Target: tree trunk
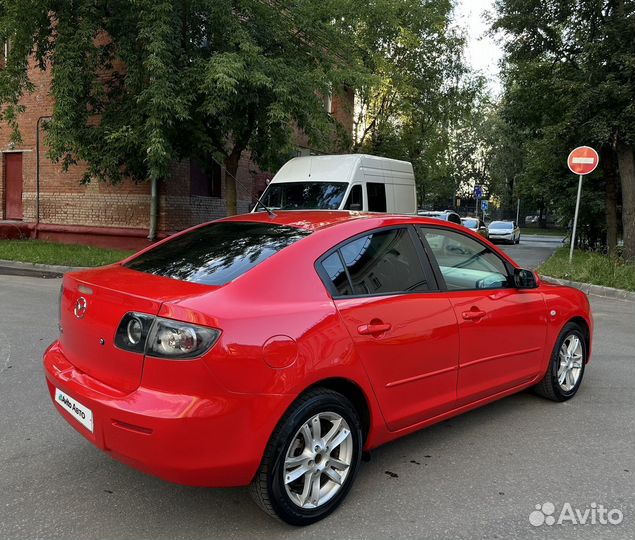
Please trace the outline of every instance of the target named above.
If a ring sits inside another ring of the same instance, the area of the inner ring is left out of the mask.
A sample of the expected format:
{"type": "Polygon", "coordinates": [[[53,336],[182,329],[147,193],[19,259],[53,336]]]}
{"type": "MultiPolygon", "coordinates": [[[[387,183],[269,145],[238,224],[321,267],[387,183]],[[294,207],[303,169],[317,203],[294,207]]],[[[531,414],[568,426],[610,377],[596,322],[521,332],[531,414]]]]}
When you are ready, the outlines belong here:
{"type": "Polygon", "coordinates": [[[614,255],[616,251],[618,230],[617,208],[618,196],[618,186],[616,157],[613,148],[605,146],[602,152],[601,164],[602,164],[605,182],[606,225],[607,226],[606,245],[609,255],[614,255]]]}
{"type": "Polygon", "coordinates": [[[225,180],[226,193],[225,191],[226,209],[227,215],[234,215],[238,213],[237,206],[237,188],[236,177],[239,163],[242,153],[242,149],[238,147],[234,147],[232,151],[225,160],[225,167],[226,171],[225,180]]]}
{"type": "Polygon", "coordinates": [[[624,247],[623,256],[625,261],[630,262],[635,262],[635,158],[632,146],[622,143],[618,143],[617,152],[618,162],[622,191],[622,218],[624,247]]]}

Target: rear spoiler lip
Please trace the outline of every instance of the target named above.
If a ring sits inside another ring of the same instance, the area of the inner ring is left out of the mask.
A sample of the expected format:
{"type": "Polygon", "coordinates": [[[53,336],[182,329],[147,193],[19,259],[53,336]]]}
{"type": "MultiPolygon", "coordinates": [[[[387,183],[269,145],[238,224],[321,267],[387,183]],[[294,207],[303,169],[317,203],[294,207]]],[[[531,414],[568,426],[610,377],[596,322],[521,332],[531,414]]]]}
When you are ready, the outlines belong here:
{"type": "Polygon", "coordinates": [[[109,292],[123,294],[139,299],[149,300],[160,305],[166,302],[176,302],[207,294],[221,288],[220,286],[208,285],[185,281],[143,272],[131,269],[116,264],[96,268],[66,273],[63,278],[63,287],[67,286],[70,279],[78,283],[78,289],[82,287],[90,289],[93,294],[96,288],[109,292]],[[149,282],[137,287],[130,286],[130,279],[126,280],[122,278],[118,283],[105,282],[99,277],[110,272],[121,272],[129,276],[135,276],[149,282]],[[149,294],[145,291],[151,290],[159,288],[163,290],[149,294]],[[127,281],[128,285],[121,285],[127,281]]]}

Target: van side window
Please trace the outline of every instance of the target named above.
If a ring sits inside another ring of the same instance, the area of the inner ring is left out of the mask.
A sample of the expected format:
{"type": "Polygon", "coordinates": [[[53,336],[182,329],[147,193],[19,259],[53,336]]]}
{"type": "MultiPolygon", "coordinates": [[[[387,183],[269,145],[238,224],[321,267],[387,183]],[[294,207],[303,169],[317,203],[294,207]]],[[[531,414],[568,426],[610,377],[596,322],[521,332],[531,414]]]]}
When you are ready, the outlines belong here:
{"type": "Polygon", "coordinates": [[[368,207],[368,211],[373,212],[386,212],[387,210],[385,184],[379,183],[367,182],[368,207]]]}
{"type": "Polygon", "coordinates": [[[352,188],[350,192],[346,203],[344,207],[345,210],[359,211],[363,210],[362,187],[360,184],[355,184],[352,188]]]}

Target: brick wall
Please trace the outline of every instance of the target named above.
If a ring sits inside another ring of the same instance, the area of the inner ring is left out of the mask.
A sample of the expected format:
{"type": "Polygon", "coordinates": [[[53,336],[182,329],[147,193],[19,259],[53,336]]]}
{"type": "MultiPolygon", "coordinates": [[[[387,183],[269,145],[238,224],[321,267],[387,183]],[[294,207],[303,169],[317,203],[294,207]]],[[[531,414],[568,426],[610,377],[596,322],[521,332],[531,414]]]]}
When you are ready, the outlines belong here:
{"type": "MultiPolygon", "coordinates": [[[[48,159],[41,123],[47,120],[42,119],[40,125],[40,198],[39,223],[49,225],[101,228],[134,229],[142,236],[149,226],[150,186],[148,182],[138,184],[127,180],[115,186],[95,181],[87,185],[79,184],[86,168],[81,164],[70,168],[68,172],[63,172],[61,167],[48,159]]],[[[30,67],[30,76],[35,91],[24,96],[22,102],[26,110],[18,119],[23,142],[14,146],[10,142],[10,130],[4,123],[0,125],[0,221],[5,219],[5,199],[4,156],[6,152],[22,151],[23,169],[23,223],[34,223],[36,219],[36,130],[39,118],[50,116],[53,111],[53,100],[50,94],[50,72],[41,72],[33,62],[30,67]]],[[[189,159],[172,165],[168,179],[160,187],[159,212],[159,230],[165,232],[180,230],[196,224],[226,216],[225,177],[221,182],[221,197],[203,197],[190,195],[190,168],[189,159]]],[[[256,195],[261,194],[272,174],[261,172],[246,153],[240,161],[237,176],[238,212],[242,213],[250,210],[256,195]]],[[[333,116],[348,128],[352,126],[352,93],[343,99],[335,98],[333,102],[333,116]]],[[[299,132],[297,136],[299,146],[306,146],[306,138],[299,132]]]]}

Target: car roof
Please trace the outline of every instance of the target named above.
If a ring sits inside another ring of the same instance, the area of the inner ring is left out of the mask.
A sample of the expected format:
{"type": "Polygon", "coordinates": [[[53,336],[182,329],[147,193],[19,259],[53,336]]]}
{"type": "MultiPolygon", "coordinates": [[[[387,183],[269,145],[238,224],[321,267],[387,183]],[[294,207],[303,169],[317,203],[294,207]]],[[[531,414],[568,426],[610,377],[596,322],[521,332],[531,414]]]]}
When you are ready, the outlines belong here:
{"type": "Polygon", "coordinates": [[[430,223],[438,223],[437,219],[427,219],[422,216],[382,213],[368,213],[352,211],[287,211],[275,210],[273,217],[264,211],[232,216],[217,221],[220,222],[226,221],[241,222],[267,223],[293,227],[311,231],[315,231],[344,223],[362,220],[382,219],[401,220],[405,222],[430,223]]]}

